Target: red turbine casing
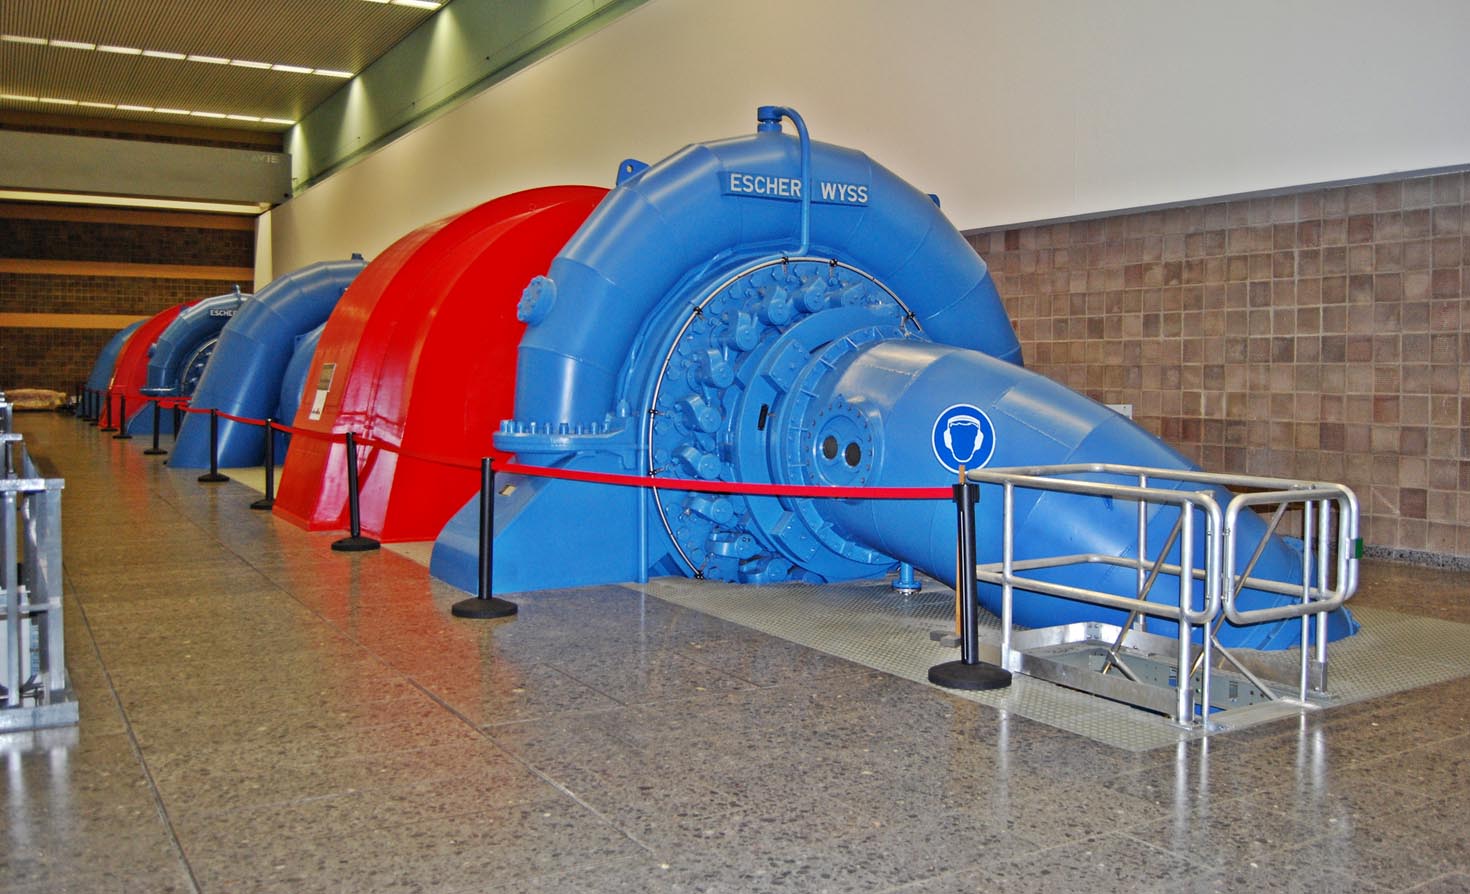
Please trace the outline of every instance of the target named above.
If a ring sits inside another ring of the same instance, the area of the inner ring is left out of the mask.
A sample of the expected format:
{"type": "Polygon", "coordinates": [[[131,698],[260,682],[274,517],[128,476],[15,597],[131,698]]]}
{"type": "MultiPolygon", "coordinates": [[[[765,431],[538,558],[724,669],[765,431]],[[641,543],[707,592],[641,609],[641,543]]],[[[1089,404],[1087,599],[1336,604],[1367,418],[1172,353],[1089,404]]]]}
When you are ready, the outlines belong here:
{"type": "MultiPolygon", "coordinates": [[[[434,539],[447,521],[479,488],[479,458],[496,455],[491,441],[501,421],[513,415],[516,356],[524,325],[516,319],[516,306],[527,282],[548,269],[552,260],[608,190],[594,187],[562,186],[528,190],[501,197],[408,233],[370,263],[345,293],[328,320],[314,356],[294,427],[338,436],[350,430],[363,439],[386,442],[406,452],[452,461],[438,462],[359,445],[360,524],[364,534],[388,542],[434,539]],[[318,418],[310,418],[325,364],[335,370],[318,418]]],[[[311,530],[347,528],[347,477],[344,445],[304,435],[294,436],[275,501],[275,512],[311,530]]]]}
{"type": "Polygon", "coordinates": [[[120,429],[126,430],[126,423],[148,409],[147,399],[140,390],[146,385],[150,349],[161,333],[183,310],[195,302],[186,302],[161,311],[146,321],[129,337],[116,362],[110,386],[112,405],[105,420],[117,426],[120,419],[121,399],[125,397],[128,410],[128,420],[121,420],[120,429]]]}

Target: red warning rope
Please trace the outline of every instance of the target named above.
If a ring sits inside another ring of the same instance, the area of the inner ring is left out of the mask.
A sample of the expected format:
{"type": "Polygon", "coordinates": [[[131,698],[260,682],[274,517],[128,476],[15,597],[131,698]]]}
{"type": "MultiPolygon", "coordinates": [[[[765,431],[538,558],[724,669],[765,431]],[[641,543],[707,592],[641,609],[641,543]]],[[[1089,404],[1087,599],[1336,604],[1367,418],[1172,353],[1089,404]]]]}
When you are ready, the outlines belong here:
{"type": "MultiPolygon", "coordinates": [[[[830,499],[950,499],[953,493],[949,487],[850,487],[819,485],[787,485],[764,483],[713,481],[611,473],[601,473],[507,462],[497,466],[498,470],[521,475],[621,486],[723,494],[830,499]]],[[[399,445],[378,439],[356,436],[355,441],[361,447],[384,450],[411,459],[470,470],[477,470],[480,464],[455,457],[405,450],[399,445]]],[[[220,418],[246,425],[267,426],[279,432],[335,443],[345,442],[345,434],[330,433],[216,411],[220,418]]],[[[185,399],[180,398],[163,405],[177,407],[190,414],[209,414],[211,409],[191,407],[185,399]]]]}

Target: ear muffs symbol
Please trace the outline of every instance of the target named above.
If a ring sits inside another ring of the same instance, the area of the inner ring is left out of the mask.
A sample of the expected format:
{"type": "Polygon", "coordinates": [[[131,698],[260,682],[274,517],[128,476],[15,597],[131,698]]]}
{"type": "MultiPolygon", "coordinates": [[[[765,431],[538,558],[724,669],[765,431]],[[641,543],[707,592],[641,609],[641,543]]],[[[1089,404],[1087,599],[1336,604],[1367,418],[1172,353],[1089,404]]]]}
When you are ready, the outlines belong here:
{"type": "Polygon", "coordinates": [[[984,431],[980,419],[970,415],[957,415],[947,422],[943,435],[943,442],[946,448],[959,464],[968,463],[979,451],[984,443],[984,431]],[[974,439],[966,455],[961,456],[954,446],[953,428],[958,423],[966,423],[975,427],[975,434],[974,439]]]}

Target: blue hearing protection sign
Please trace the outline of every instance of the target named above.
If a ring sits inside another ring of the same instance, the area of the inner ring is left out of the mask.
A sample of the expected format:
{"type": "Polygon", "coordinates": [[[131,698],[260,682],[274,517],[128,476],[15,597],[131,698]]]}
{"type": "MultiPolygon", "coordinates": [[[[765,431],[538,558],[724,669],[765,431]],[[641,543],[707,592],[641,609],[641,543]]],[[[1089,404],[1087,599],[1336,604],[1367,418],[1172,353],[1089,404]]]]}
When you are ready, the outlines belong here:
{"type": "Polygon", "coordinates": [[[995,451],[995,429],[989,417],[977,407],[967,404],[957,404],[949,407],[936,418],[932,433],[932,444],[934,453],[940,464],[957,475],[962,465],[967,469],[978,469],[988,464],[995,451]]]}

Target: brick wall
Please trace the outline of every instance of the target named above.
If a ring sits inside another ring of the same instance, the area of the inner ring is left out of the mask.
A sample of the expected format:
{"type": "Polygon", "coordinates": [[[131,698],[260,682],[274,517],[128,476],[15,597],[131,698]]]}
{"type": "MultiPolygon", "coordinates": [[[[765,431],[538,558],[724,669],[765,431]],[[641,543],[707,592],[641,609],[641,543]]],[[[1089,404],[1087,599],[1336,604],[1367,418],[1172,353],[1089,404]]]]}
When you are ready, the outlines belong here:
{"type": "Polygon", "coordinates": [[[0,252],[9,258],[98,261],[226,266],[248,266],[252,263],[254,236],[250,231],[208,229],[197,227],[146,226],[120,223],[0,218],[0,252]]]}
{"type": "MultiPolygon", "coordinates": [[[[107,323],[112,328],[84,328],[91,324],[80,315],[149,316],[172,305],[230,291],[236,282],[187,267],[233,267],[245,272],[253,267],[254,234],[236,218],[215,224],[199,215],[179,215],[172,226],[168,215],[50,206],[0,206],[0,267],[7,261],[100,262],[112,265],[105,275],[82,275],[64,270],[46,273],[0,272],[0,314],[47,314],[54,325],[7,325],[0,329],[0,388],[41,387],[69,392],[89,374],[98,353],[122,322],[107,323]],[[142,265],[179,265],[165,277],[138,266],[142,265]]],[[[238,285],[250,292],[254,284],[247,279],[238,285]]]]}
{"type": "Polygon", "coordinates": [[[1452,174],[1143,213],[977,234],[969,240],[990,265],[1032,368],[1104,403],[1133,403],[1136,420],[1209,469],[1343,481],[1356,489],[1362,503],[1365,540],[1382,551],[1420,559],[1470,556],[1470,364],[1470,279],[1465,269],[1470,174],[1452,174]]]}

